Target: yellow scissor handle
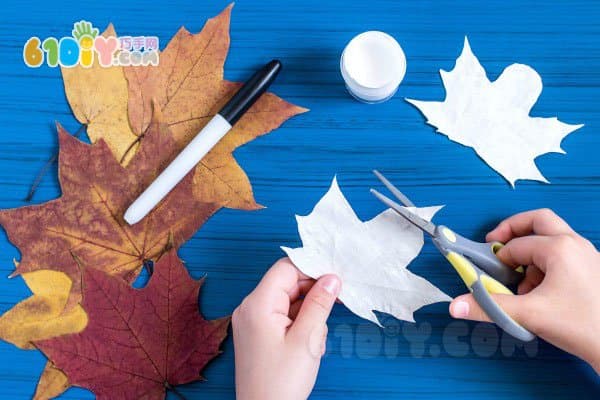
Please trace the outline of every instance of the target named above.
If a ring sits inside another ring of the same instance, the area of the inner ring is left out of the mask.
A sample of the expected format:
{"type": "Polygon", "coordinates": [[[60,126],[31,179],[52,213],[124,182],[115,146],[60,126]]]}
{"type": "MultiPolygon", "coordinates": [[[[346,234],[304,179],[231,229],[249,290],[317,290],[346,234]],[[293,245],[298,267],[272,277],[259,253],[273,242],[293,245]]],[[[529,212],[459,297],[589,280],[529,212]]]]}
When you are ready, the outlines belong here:
{"type": "Polygon", "coordinates": [[[535,335],[527,330],[516,321],[501,308],[491,295],[491,293],[498,293],[508,295],[514,294],[504,285],[485,273],[463,256],[455,251],[450,251],[445,254],[447,259],[470,290],[477,303],[490,319],[506,332],[518,339],[525,341],[529,341],[534,339],[535,335]]]}
{"type": "Polygon", "coordinates": [[[482,309],[490,319],[506,332],[518,339],[525,341],[529,341],[534,339],[535,335],[522,326],[517,322],[500,307],[491,295],[491,293],[496,293],[508,295],[514,294],[504,285],[483,272],[466,258],[457,252],[450,251],[445,254],[447,258],[471,292],[474,298],[482,309]]]}
{"type": "Polygon", "coordinates": [[[457,272],[467,287],[471,289],[475,282],[479,280],[490,294],[491,293],[506,294],[513,295],[514,293],[504,285],[491,277],[490,276],[477,271],[471,262],[461,255],[455,252],[451,251],[445,255],[447,259],[457,272]]]}
{"type": "MultiPolygon", "coordinates": [[[[500,249],[504,247],[504,243],[498,242],[492,242],[491,244],[491,248],[494,254],[498,252],[500,249]]],[[[525,273],[525,270],[523,266],[519,266],[514,270],[516,271],[523,274],[525,273]]]]}

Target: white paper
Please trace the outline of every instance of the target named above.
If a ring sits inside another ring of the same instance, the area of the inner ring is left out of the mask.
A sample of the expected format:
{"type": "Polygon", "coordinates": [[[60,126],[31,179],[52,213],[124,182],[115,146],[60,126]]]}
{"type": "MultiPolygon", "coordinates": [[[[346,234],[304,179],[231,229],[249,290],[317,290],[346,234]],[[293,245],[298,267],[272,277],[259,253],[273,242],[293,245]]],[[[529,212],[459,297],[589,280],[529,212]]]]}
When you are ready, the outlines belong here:
{"type": "Polygon", "coordinates": [[[496,81],[492,82],[487,78],[485,70],[472,52],[466,36],[463,51],[457,61],[454,69],[450,72],[439,70],[446,92],[446,99],[442,102],[405,99],[416,107],[427,117],[427,123],[437,128],[437,131],[448,136],[451,140],[473,148],[481,158],[500,174],[513,186],[518,179],[527,179],[548,182],[536,166],[534,160],[538,156],[550,152],[565,153],[560,144],[563,138],[584,125],[572,125],[561,122],[556,118],[529,117],[529,113],[542,92],[542,81],[538,73],[529,66],[521,64],[512,64],[505,69],[496,81]]]}
{"type": "MultiPolygon", "coordinates": [[[[308,216],[296,216],[303,247],[294,249],[282,247],[292,261],[302,272],[311,277],[316,278],[329,273],[337,274],[342,279],[342,288],[339,298],[352,312],[381,326],[373,310],[384,312],[403,320],[414,322],[413,312],[421,307],[433,303],[452,299],[425,279],[414,274],[405,268],[418,255],[423,245],[423,233],[392,210],[388,209],[367,222],[363,222],[358,218],[340,190],[334,177],[331,187],[308,216]]],[[[442,206],[437,207],[410,208],[422,217],[429,220],[442,206]]]]}

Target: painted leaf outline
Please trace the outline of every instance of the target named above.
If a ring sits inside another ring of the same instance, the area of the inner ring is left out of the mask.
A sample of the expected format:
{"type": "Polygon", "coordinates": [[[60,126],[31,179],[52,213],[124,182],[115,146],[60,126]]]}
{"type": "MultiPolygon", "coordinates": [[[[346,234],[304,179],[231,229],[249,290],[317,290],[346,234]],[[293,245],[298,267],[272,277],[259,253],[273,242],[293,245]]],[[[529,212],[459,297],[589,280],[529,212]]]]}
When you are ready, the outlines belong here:
{"type": "MultiPolygon", "coordinates": [[[[419,253],[423,245],[423,233],[391,209],[384,211],[369,221],[363,222],[359,219],[339,188],[335,177],[329,190],[319,201],[308,216],[297,216],[298,228],[302,242],[302,247],[293,249],[282,247],[295,265],[305,274],[315,279],[325,274],[332,273],[338,275],[342,281],[342,289],[339,298],[353,313],[382,326],[373,311],[383,312],[403,320],[414,322],[413,312],[424,306],[435,302],[450,301],[449,297],[425,279],[410,272],[406,267],[419,253]]],[[[441,207],[410,208],[423,218],[430,219],[441,207]]]]}
{"type": "Polygon", "coordinates": [[[405,99],[414,106],[426,117],[428,123],[451,140],[474,149],[479,156],[492,168],[500,174],[514,187],[516,180],[527,179],[548,182],[536,166],[534,158],[547,153],[565,153],[560,144],[566,135],[584,126],[563,123],[556,118],[530,117],[530,112],[542,92],[542,79],[532,67],[522,64],[513,64],[505,68],[498,78],[492,82],[487,77],[486,72],[472,51],[466,36],[463,51],[456,61],[454,69],[450,71],[439,70],[446,93],[446,98],[443,102],[405,99]]]}

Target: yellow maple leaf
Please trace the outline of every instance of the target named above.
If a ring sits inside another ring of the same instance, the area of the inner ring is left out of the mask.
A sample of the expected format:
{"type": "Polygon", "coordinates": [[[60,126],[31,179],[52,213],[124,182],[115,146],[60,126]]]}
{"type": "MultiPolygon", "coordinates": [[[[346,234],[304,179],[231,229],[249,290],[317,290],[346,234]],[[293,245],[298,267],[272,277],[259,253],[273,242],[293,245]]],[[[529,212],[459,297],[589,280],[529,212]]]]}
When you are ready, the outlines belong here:
{"type": "Polygon", "coordinates": [[[87,325],[87,316],[80,304],[65,310],[72,284],[71,279],[63,272],[48,270],[39,270],[22,274],[23,278],[33,295],[17,304],[0,317],[0,338],[17,346],[24,349],[31,349],[35,348],[32,342],[66,334],[79,332],[87,325]]]}
{"type": "MultiPolygon", "coordinates": [[[[78,121],[86,126],[87,133],[91,141],[96,142],[99,138],[104,138],[115,156],[120,159],[135,140],[136,136],[130,128],[127,111],[128,95],[128,87],[122,67],[118,66],[104,67],[100,65],[96,56],[91,67],[76,66],[67,68],[63,67],[61,69],[66,96],[73,113],[78,121]]],[[[101,35],[105,37],[116,36],[114,28],[111,23],[101,35]]],[[[125,164],[129,161],[134,152],[130,151],[125,159],[125,164]]]]}
{"type": "Polygon", "coordinates": [[[57,397],[69,388],[70,386],[67,376],[50,361],[48,361],[40,377],[33,400],[48,400],[57,397]]]}

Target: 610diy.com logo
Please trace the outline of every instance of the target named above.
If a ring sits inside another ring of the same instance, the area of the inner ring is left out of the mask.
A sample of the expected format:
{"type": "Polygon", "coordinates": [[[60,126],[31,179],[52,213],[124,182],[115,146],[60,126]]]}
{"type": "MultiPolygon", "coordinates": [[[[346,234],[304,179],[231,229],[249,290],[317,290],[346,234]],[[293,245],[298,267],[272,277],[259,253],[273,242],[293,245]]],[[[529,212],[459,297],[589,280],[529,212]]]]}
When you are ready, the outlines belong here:
{"type": "Polygon", "coordinates": [[[23,48],[23,60],[28,67],[35,68],[40,67],[45,62],[50,67],[74,67],[78,65],[87,68],[92,66],[96,56],[101,67],[119,66],[156,66],[159,62],[159,42],[157,36],[123,36],[119,37],[98,35],[99,31],[89,22],[83,20],[74,24],[71,37],[63,37],[59,40],[54,37],[49,37],[42,41],[36,36],[29,38],[23,48]]]}

